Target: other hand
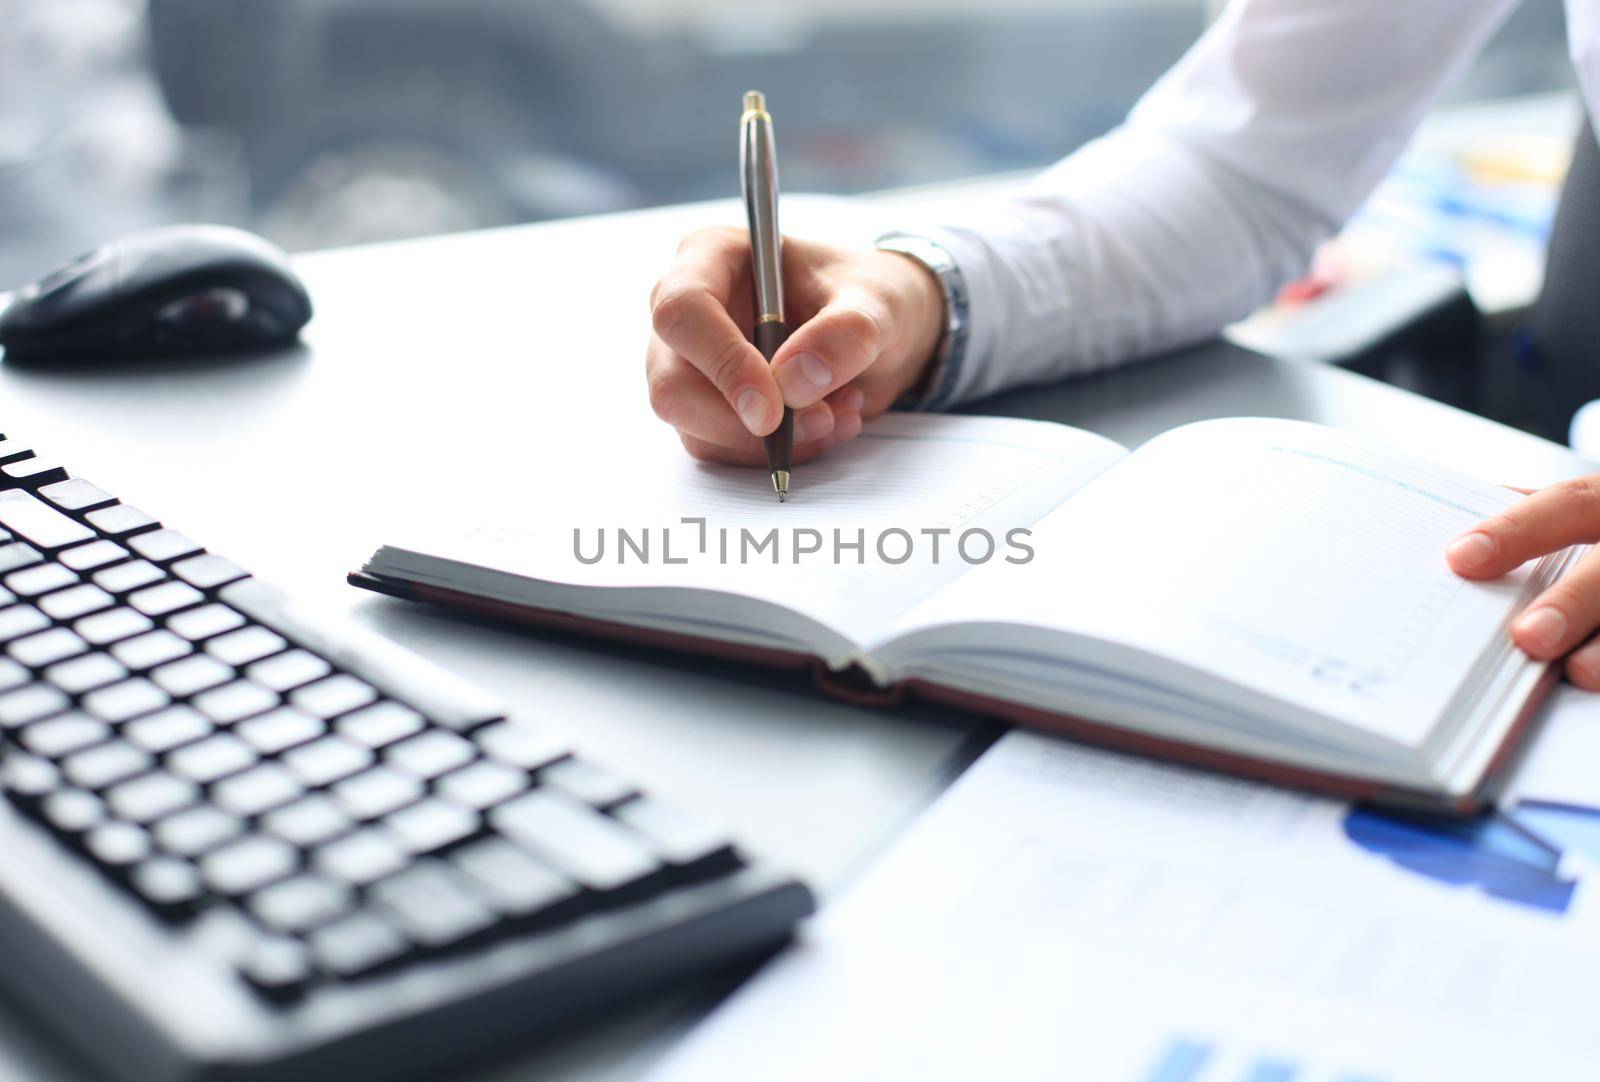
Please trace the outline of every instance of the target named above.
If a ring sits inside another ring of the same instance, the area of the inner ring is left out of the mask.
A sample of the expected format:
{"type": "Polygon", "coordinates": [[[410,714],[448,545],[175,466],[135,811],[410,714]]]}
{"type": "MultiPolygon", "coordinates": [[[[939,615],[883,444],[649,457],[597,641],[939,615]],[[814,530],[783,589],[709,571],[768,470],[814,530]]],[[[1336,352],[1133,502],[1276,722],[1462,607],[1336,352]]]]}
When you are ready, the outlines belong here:
{"type": "MultiPolygon", "coordinates": [[[[1507,573],[1526,562],[1572,545],[1600,541],[1600,473],[1563,482],[1527,495],[1523,501],[1481,523],[1451,543],[1447,550],[1448,563],[1456,573],[1471,579],[1487,579],[1507,573]]],[[[1512,636],[1517,645],[1534,659],[1554,659],[1568,653],[1564,667],[1571,682],[1591,690],[1600,690],[1600,638],[1595,634],[1600,625],[1600,549],[1586,554],[1556,583],[1539,595],[1512,625],[1512,636]]]]}
{"type": "Polygon", "coordinates": [[[921,380],[943,326],[943,293],[932,273],[907,257],[891,252],[857,250],[785,237],[782,248],[786,319],[793,332],[769,365],[749,340],[754,319],[748,232],[732,227],[701,230],[683,240],[674,264],[651,291],[653,334],[646,356],[650,400],[655,413],[678,430],[685,448],[697,458],[741,464],[765,464],[760,438],[777,428],[784,404],[795,410],[795,462],[803,461],[856,436],[864,419],[880,414],[921,380]]]}

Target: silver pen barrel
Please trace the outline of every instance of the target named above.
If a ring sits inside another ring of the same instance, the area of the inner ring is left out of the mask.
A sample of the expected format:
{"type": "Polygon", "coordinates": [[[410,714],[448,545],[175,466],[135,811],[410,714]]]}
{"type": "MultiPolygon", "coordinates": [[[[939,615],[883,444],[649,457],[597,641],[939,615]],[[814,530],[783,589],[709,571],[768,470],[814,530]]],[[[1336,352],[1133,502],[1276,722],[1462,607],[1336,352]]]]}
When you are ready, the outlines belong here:
{"type": "Polygon", "coordinates": [[[757,90],[745,94],[741,128],[741,182],[749,221],[753,276],[758,322],[782,322],[784,314],[780,242],[777,211],[778,185],[775,145],[771,118],[766,110],[764,96],[757,90]]]}

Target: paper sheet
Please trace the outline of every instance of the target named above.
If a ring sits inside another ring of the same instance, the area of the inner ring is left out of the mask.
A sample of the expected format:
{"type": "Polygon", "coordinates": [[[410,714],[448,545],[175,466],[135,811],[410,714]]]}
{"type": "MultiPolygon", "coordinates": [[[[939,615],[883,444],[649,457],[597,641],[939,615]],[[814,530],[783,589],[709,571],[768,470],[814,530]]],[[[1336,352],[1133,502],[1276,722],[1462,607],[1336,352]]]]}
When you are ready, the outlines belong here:
{"type": "MultiPolygon", "coordinates": [[[[1600,1026],[1594,1022],[1600,971],[1600,833],[1522,827],[1512,807],[1466,829],[1397,817],[1204,773],[1150,763],[1018,731],[988,752],[877,866],[802,932],[802,939],[696,1030],[651,1082],[842,1079],[1043,1082],[1493,1082],[1594,1077],[1600,1058],[1600,1026]]],[[[1580,823],[1600,815],[1600,764],[1594,761],[1586,790],[1563,789],[1592,809],[1580,823]]]]}

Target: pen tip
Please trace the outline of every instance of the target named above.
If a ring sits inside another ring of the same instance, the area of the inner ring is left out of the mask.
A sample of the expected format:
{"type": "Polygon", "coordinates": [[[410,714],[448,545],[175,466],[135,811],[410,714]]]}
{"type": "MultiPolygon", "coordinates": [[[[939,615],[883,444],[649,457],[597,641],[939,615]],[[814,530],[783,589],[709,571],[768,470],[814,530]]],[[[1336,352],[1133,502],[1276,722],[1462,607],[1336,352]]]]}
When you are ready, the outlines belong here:
{"type": "Polygon", "coordinates": [[[743,102],[744,110],[748,112],[765,112],[765,101],[763,93],[755,90],[745,92],[743,102]]]}
{"type": "Polygon", "coordinates": [[[780,502],[786,502],[789,487],[790,475],[789,471],[784,469],[772,470],[771,476],[772,484],[780,502]]]}

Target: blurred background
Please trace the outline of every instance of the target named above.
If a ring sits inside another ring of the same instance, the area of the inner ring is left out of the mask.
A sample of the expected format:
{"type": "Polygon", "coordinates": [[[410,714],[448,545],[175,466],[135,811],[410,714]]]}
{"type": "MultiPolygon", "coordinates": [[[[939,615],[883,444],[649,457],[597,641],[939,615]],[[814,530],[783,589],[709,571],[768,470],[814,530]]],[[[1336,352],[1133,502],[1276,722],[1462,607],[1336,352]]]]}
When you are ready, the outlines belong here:
{"type": "MultiPolygon", "coordinates": [[[[780,116],[785,188],[848,193],[1041,166],[1116,123],[1139,94],[1200,32],[1217,5],[1188,0],[0,0],[0,290],[118,232],[163,221],[203,219],[247,225],[296,250],[459,230],[732,194],[739,94],[759,84],[780,116]]],[[[1563,89],[1570,83],[1560,0],[1528,0],[1450,97],[1465,103],[1563,89]]]]}

